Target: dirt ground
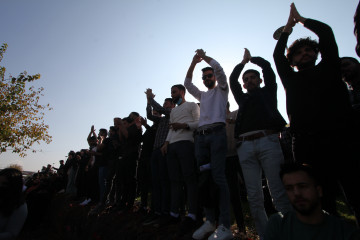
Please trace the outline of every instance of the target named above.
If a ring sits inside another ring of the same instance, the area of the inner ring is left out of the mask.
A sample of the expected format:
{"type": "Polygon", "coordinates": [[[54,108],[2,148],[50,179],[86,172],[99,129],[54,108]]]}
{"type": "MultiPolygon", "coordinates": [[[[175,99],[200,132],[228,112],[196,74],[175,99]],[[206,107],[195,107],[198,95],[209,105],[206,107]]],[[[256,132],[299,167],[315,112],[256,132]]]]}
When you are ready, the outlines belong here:
{"type": "MultiPolygon", "coordinates": [[[[105,210],[98,215],[93,216],[89,216],[88,213],[93,206],[80,206],[77,202],[71,201],[64,195],[59,195],[53,199],[44,211],[48,211],[48,214],[44,214],[43,218],[37,222],[26,223],[18,239],[23,240],[41,240],[45,239],[64,240],[143,240],[168,240],[172,239],[181,240],[192,240],[191,233],[182,237],[177,237],[175,234],[179,224],[175,225],[169,225],[161,227],[156,227],[152,225],[146,226],[141,225],[145,217],[135,206],[131,211],[125,212],[113,212],[105,210]]],[[[252,232],[251,228],[247,227],[248,235],[246,238],[241,237],[237,230],[236,223],[231,228],[235,240],[244,239],[257,239],[257,236],[252,232]]],[[[250,216],[244,212],[246,222],[250,216]]]]}

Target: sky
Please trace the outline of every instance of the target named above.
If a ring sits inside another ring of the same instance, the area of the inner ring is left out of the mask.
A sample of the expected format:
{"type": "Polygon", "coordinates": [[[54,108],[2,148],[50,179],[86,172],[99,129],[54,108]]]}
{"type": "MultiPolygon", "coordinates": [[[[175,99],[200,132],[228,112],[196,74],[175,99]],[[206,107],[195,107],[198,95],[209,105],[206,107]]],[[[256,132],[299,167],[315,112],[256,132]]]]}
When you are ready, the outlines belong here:
{"type": "MultiPolygon", "coordinates": [[[[150,87],[155,94],[155,100],[162,104],[163,100],[170,96],[171,85],[183,83],[186,73],[196,49],[203,48],[207,54],[219,62],[228,77],[236,65],[241,62],[245,48],[249,49],[252,56],[261,56],[270,62],[275,72],[276,70],[272,55],[276,42],[272,36],[277,28],[286,24],[289,15],[291,0],[184,0],[180,1],[168,0],[65,0],[61,1],[45,0],[2,0],[0,19],[1,25],[0,44],[8,43],[8,48],[0,65],[6,67],[6,76],[16,76],[25,70],[29,74],[41,73],[41,78],[34,83],[34,87],[44,87],[44,96],[40,99],[43,104],[49,103],[53,110],[46,113],[45,123],[49,125],[49,132],[53,140],[49,145],[44,143],[33,145],[34,149],[41,150],[36,153],[28,152],[27,156],[23,158],[9,152],[0,154],[0,169],[16,163],[22,165],[24,170],[35,171],[48,164],[59,166],[58,161],[64,158],[70,150],[77,151],[88,147],[86,139],[93,124],[97,131],[101,128],[109,128],[113,123],[113,117],[126,117],[132,111],[139,112],[141,116],[146,116],[146,98],[144,91],[150,87]]],[[[319,20],[331,26],[334,32],[339,49],[339,55],[357,57],[355,53],[356,40],[353,33],[353,18],[358,0],[302,0],[294,2],[302,17],[319,20]]],[[[317,40],[316,35],[298,23],[289,39],[289,44],[298,38],[310,36],[317,40]]],[[[277,75],[278,87],[278,109],[287,121],[284,89],[277,75]]],[[[208,65],[203,61],[195,68],[193,81],[201,90],[205,90],[201,78],[201,69],[208,65]]],[[[237,109],[237,105],[230,91],[229,99],[232,111],[237,109]]],[[[185,97],[187,101],[198,102],[188,93],[185,97]]],[[[261,69],[250,63],[245,68],[261,69]]]]}

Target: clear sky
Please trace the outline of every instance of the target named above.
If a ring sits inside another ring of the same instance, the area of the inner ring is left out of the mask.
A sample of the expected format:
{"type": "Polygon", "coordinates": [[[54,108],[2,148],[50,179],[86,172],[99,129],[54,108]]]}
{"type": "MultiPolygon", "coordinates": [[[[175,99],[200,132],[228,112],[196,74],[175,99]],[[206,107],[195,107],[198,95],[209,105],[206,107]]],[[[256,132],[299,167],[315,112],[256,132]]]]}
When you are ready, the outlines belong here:
{"type": "MultiPolygon", "coordinates": [[[[69,150],[78,150],[88,147],[86,140],[92,124],[98,130],[112,125],[114,117],[124,117],[134,110],[145,116],[146,98],[144,92],[146,88],[152,88],[158,102],[162,103],[165,97],[170,97],[171,85],[183,83],[186,73],[196,49],[201,48],[220,63],[229,77],[235,65],[242,60],[244,48],[248,48],[253,56],[260,56],[270,61],[276,73],[272,55],[276,42],[272,37],[274,31],[287,22],[291,1],[285,0],[184,0],[180,1],[168,0],[106,0],[102,1],[86,0],[65,0],[61,1],[43,0],[2,0],[0,19],[1,25],[0,44],[6,43],[9,45],[1,65],[7,67],[7,75],[17,75],[25,70],[30,74],[41,73],[41,79],[34,84],[45,88],[42,103],[49,103],[54,109],[46,114],[45,122],[50,126],[50,134],[53,138],[52,143],[33,146],[43,151],[35,154],[29,152],[26,158],[21,158],[14,154],[4,153],[0,155],[0,168],[16,163],[23,165],[25,170],[39,170],[43,165],[52,164],[58,165],[58,161],[65,158],[69,150]]],[[[294,3],[302,16],[322,21],[332,26],[339,48],[340,56],[356,56],[353,18],[358,0],[301,0],[294,3]]],[[[290,37],[289,43],[300,37],[311,36],[316,39],[315,35],[301,25],[297,25],[290,37]]],[[[278,108],[287,120],[284,90],[278,78],[278,108]]],[[[205,67],[207,63],[200,63],[196,68],[194,74],[194,82],[200,89],[204,89],[201,78],[201,68],[205,67]]],[[[237,105],[230,91],[229,98],[232,110],[237,110],[237,105]]],[[[186,101],[196,101],[188,93],[186,101]]],[[[246,68],[258,68],[252,64],[248,64],[246,68]]]]}

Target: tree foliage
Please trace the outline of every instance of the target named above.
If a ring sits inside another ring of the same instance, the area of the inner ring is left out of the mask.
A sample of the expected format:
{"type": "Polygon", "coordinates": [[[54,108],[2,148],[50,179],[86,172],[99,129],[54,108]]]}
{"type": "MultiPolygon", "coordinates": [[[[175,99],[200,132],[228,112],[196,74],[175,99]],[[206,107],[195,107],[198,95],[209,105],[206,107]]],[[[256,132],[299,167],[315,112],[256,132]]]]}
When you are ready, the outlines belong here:
{"type": "MultiPolygon", "coordinates": [[[[48,132],[49,126],[44,123],[45,112],[52,109],[49,104],[43,105],[39,103],[40,98],[44,89],[42,88],[36,88],[33,86],[28,86],[32,82],[40,78],[40,74],[28,75],[25,71],[16,77],[11,76],[5,77],[6,68],[0,65],[0,139],[1,143],[0,148],[0,154],[7,151],[11,151],[18,154],[22,157],[26,156],[26,151],[30,148],[33,152],[37,152],[32,147],[34,143],[40,143],[40,141],[45,141],[48,145],[51,141],[51,137],[48,132]]],[[[0,48],[0,63],[2,60],[5,52],[7,48],[7,44],[3,44],[0,48]]]]}

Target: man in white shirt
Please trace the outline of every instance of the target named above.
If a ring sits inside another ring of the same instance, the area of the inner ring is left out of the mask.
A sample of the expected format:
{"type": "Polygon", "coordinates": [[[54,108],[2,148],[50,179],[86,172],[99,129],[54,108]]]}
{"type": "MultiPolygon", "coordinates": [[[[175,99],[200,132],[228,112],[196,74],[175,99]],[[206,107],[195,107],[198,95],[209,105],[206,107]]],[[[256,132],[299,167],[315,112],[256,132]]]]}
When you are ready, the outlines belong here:
{"type": "Polygon", "coordinates": [[[177,104],[177,107],[173,108],[170,114],[170,128],[165,142],[161,150],[163,154],[167,154],[168,171],[171,184],[171,199],[170,216],[167,220],[167,224],[176,223],[180,220],[179,210],[183,193],[183,182],[185,182],[187,192],[188,210],[188,214],[180,226],[177,235],[184,235],[195,227],[196,219],[198,195],[196,168],[196,161],[194,153],[194,143],[193,132],[197,127],[200,114],[198,104],[191,102],[187,102],[185,99],[185,87],[180,84],[172,86],[171,91],[171,95],[173,102],[177,104]]]}
{"type": "Polygon", "coordinates": [[[229,210],[230,199],[229,190],[225,174],[225,168],[227,149],[227,139],[225,126],[226,124],[226,106],[228,99],[229,89],[226,76],[222,68],[218,62],[206,55],[202,49],[197,49],[187,73],[184,84],[187,89],[196,99],[200,101],[200,116],[198,128],[195,132],[195,153],[199,167],[206,163],[210,163],[211,175],[219,190],[219,214],[218,227],[216,230],[215,217],[215,208],[205,208],[206,221],[199,229],[194,232],[193,239],[203,239],[209,233],[214,232],[208,239],[226,240],[233,238],[230,228],[230,208],[229,210]],[[203,76],[202,75],[203,83],[208,89],[207,91],[200,91],[192,82],[193,72],[197,63],[203,60],[208,63],[211,67],[202,68],[203,76]]]}

